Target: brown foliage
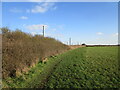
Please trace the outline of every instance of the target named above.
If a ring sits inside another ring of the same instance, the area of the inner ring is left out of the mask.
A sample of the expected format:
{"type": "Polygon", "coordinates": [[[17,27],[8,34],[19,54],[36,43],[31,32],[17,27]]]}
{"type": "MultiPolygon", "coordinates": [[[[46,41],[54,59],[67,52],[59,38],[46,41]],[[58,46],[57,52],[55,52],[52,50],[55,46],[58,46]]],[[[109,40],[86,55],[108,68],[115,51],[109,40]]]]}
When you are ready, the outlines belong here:
{"type": "Polygon", "coordinates": [[[3,63],[2,61],[3,73],[3,78],[9,77],[14,77],[16,76],[16,72],[19,73],[21,73],[27,70],[26,68],[30,67],[37,63],[39,63],[37,62],[43,58],[44,58],[57,54],[61,53],[69,49],[68,46],[67,46],[56,40],[52,38],[46,37],[45,37],[38,35],[33,36],[20,31],[21,30],[11,31],[7,28],[2,28],[2,40],[2,57],[3,63]]]}

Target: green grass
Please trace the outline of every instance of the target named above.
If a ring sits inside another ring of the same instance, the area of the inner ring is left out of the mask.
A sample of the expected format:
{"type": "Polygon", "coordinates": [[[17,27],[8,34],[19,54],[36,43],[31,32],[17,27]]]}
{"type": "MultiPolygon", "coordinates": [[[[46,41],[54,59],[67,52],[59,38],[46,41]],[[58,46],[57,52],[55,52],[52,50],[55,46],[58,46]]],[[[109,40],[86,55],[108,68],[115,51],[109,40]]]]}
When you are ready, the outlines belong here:
{"type": "Polygon", "coordinates": [[[86,48],[82,48],[76,49],[65,54],[64,59],[59,65],[49,79],[50,80],[46,83],[45,87],[50,88],[116,88],[120,87],[120,77],[118,71],[118,51],[117,53],[118,48],[116,47],[88,47],[86,48]]]}
{"type": "Polygon", "coordinates": [[[49,88],[119,88],[120,86],[120,77],[118,71],[118,47],[83,47],[85,48],[80,48],[72,50],[57,56],[49,58],[49,60],[45,63],[38,63],[36,67],[32,68],[28,74],[25,74],[19,77],[13,78],[9,78],[3,81],[4,86],[8,87],[25,88],[42,88],[40,87],[49,88]]]}
{"type": "Polygon", "coordinates": [[[55,68],[56,70],[57,66],[62,59],[60,58],[64,55],[63,54],[59,54],[61,55],[49,57],[49,60],[48,61],[43,63],[41,62],[38,63],[35,67],[31,68],[29,72],[28,73],[24,73],[23,75],[13,78],[9,77],[10,78],[3,79],[2,84],[4,89],[5,88],[32,88],[36,87],[34,88],[39,88],[43,87],[46,82],[47,79],[51,74],[54,70],[55,68]]]}

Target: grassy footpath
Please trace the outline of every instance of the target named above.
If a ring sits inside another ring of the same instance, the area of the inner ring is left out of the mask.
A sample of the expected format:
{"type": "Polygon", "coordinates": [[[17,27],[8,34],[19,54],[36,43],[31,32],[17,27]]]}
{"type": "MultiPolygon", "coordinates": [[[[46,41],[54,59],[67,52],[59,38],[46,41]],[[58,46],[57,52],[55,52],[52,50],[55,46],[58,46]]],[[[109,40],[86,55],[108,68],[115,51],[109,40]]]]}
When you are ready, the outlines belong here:
{"type": "Polygon", "coordinates": [[[38,63],[35,67],[31,68],[29,72],[28,73],[24,73],[24,74],[18,77],[12,78],[9,77],[9,78],[3,80],[2,84],[3,86],[3,88],[9,88],[7,87],[12,88],[32,88],[36,87],[34,88],[40,88],[38,87],[42,88],[50,75],[51,75],[52,71],[53,73],[56,67],[57,69],[57,65],[64,59],[62,59],[64,54],[68,53],[66,52],[63,54],[61,54],[57,56],[54,56],[50,57],[48,61],[43,63],[41,62],[38,63]]]}
{"type": "Polygon", "coordinates": [[[12,79],[14,78],[9,78],[5,81],[3,82],[6,87],[8,86],[11,87],[22,87],[24,88],[29,87],[34,88],[32,87],[39,88],[43,88],[41,87],[48,88],[116,88],[120,87],[120,77],[118,71],[118,51],[117,53],[118,48],[116,47],[83,47],[85,48],[80,48],[72,50],[69,51],[60,55],[49,58],[49,60],[45,63],[38,63],[36,67],[32,68],[30,72],[19,77],[12,79]]]}

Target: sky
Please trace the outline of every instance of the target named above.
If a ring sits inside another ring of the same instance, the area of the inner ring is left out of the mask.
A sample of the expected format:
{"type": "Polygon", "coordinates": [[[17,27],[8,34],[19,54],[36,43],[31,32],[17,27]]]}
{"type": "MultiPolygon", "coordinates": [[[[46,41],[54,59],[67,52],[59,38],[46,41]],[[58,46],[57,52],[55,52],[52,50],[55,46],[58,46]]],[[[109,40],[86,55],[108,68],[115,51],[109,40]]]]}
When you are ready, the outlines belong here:
{"type": "Polygon", "coordinates": [[[42,35],[42,26],[45,25],[45,36],[48,37],[52,37],[66,44],[68,43],[70,37],[72,40],[72,44],[80,44],[84,43],[89,44],[118,44],[118,3],[116,2],[3,2],[2,5],[2,27],[7,27],[14,31],[14,30],[19,29],[24,32],[29,33],[33,35],[38,34],[42,35]]]}

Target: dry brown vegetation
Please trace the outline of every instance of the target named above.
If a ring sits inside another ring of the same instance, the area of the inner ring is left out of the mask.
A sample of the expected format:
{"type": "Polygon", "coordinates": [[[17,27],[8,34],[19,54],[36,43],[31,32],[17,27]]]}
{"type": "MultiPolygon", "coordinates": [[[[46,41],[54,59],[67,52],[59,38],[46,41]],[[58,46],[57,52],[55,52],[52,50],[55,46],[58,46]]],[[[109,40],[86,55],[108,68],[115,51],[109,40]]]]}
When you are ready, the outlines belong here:
{"type": "Polygon", "coordinates": [[[69,45],[70,50],[71,49],[74,49],[82,47],[86,47],[86,45],[69,45]]]}
{"type": "Polygon", "coordinates": [[[67,50],[69,50],[69,47],[54,39],[49,37],[44,37],[40,35],[37,35],[33,36],[20,31],[21,30],[12,31],[7,28],[2,28],[2,57],[3,63],[2,61],[3,74],[3,78],[10,77],[14,77],[24,72],[26,72],[30,69],[28,68],[36,65],[35,64],[39,62],[41,60],[45,59],[47,57],[54,55],[59,54],[66,51],[67,50]]]}

